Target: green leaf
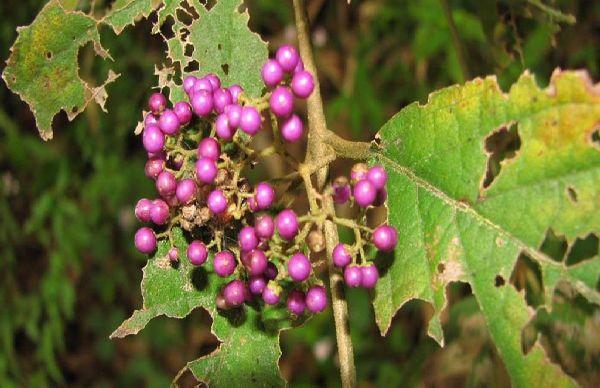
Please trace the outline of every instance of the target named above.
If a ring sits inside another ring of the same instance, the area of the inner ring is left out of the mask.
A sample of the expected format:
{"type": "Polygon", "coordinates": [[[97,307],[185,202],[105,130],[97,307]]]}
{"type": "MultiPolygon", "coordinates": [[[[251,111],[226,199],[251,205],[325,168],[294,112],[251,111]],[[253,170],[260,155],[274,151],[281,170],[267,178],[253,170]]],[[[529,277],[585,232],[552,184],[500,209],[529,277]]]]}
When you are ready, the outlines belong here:
{"type": "Polygon", "coordinates": [[[429,334],[440,343],[444,343],[439,315],[446,305],[445,288],[449,282],[460,281],[469,283],[486,320],[492,337],[515,386],[549,385],[568,386],[574,382],[548,360],[539,342],[526,354],[522,353],[521,330],[534,314],[521,294],[508,282],[519,254],[523,253],[534,259],[540,267],[546,289],[546,303],[560,280],[571,281],[588,300],[597,301],[598,258],[587,264],[594,272],[571,268],[546,256],[539,249],[549,228],[573,242],[575,238],[600,231],[600,215],[597,210],[600,197],[600,153],[591,140],[600,118],[600,99],[597,87],[582,73],[556,71],[547,90],[541,90],[529,74],[523,75],[507,94],[502,93],[493,77],[471,81],[462,86],[453,86],[432,94],[426,105],[411,104],[393,117],[380,131],[382,150],[375,156],[389,171],[389,222],[399,229],[399,242],[393,258],[387,257],[373,302],[378,326],[385,334],[395,312],[410,299],[416,298],[431,302],[435,311],[429,326],[429,334]],[[514,156],[505,151],[499,174],[484,186],[488,160],[496,150],[486,149],[491,135],[496,135],[515,124],[521,145],[514,156]]]}
{"type": "Polygon", "coordinates": [[[250,306],[225,312],[216,310],[215,301],[216,294],[227,281],[213,273],[211,259],[202,267],[193,267],[183,253],[187,248],[187,242],[180,229],[174,229],[174,242],[180,253],[181,259],[177,265],[172,265],[167,256],[170,244],[165,240],[161,241],[154,257],[150,259],[145,267],[142,284],[143,304],[142,308],[136,311],[111,334],[111,338],[119,338],[138,333],[153,318],[164,315],[169,317],[182,318],[188,315],[194,308],[203,307],[213,318],[212,331],[222,342],[219,348],[212,353],[188,364],[189,369],[201,380],[210,383],[211,387],[231,387],[234,381],[252,381],[255,386],[283,386],[285,382],[279,373],[278,362],[281,352],[279,345],[279,331],[290,326],[288,319],[276,329],[267,330],[260,313],[250,306]]]}
{"type": "Polygon", "coordinates": [[[77,59],[79,48],[92,41],[96,53],[104,58],[110,58],[108,53],[102,48],[95,20],[83,13],[65,10],[57,0],[52,0],[42,10],[30,26],[20,28],[2,77],[10,89],[21,97],[30,107],[35,116],[41,138],[48,139],[52,138],[52,118],[63,109],[70,120],[82,112],[90,101],[94,100],[103,108],[107,96],[105,85],[119,77],[111,71],[104,84],[97,87],[92,87],[79,78],[77,59]]]}
{"type": "MultiPolygon", "coordinates": [[[[112,3],[111,8],[104,17],[102,21],[112,27],[116,34],[120,34],[124,28],[131,24],[134,24],[136,20],[147,17],[164,2],[162,0],[117,0],[112,3]]],[[[173,2],[169,0],[164,1],[168,3],[173,2]]]]}

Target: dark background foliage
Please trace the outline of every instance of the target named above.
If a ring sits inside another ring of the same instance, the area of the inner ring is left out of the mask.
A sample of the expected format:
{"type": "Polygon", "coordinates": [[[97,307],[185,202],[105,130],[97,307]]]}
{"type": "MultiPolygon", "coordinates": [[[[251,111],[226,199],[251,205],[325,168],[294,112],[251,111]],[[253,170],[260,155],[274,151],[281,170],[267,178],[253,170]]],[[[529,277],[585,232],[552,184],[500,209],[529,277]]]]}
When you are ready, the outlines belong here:
{"type": "MultiPolygon", "coordinates": [[[[154,65],[164,62],[162,39],[150,35],[151,24],[144,20],[118,37],[105,27],[101,39],[116,61],[110,67],[123,75],[109,87],[108,115],[92,105],[72,123],[62,113],[54,120],[55,138],[46,143],[39,138],[30,109],[2,84],[0,92],[0,386],[165,386],[184,363],[216,348],[218,342],[208,331],[210,318],[199,309],[184,320],[156,319],[138,336],[112,342],[107,336],[141,302],[139,288],[145,258],[134,251],[132,239],[136,224],[132,209],[138,197],[152,194],[152,184],[143,175],[144,152],[133,132],[149,90],[155,84],[154,65]]],[[[496,74],[504,89],[527,68],[544,84],[555,67],[588,69],[595,81],[599,76],[600,2],[566,0],[542,2],[578,18],[572,25],[562,16],[534,5],[540,1],[508,0],[398,0],[335,1],[311,0],[308,4],[317,59],[330,127],[348,138],[370,139],[382,124],[408,102],[425,101],[430,91],[480,75],[496,74]],[[456,27],[449,27],[449,14],[456,27]]],[[[470,385],[507,386],[509,381],[468,288],[457,283],[449,289],[451,307],[443,317],[448,343],[443,350],[424,334],[431,308],[422,302],[411,302],[400,311],[387,338],[380,338],[366,292],[350,292],[351,325],[361,386],[470,385]]],[[[532,342],[538,333],[550,356],[586,387],[600,384],[600,317],[598,309],[566,289],[557,291],[553,313],[542,312],[522,334],[532,342]]],[[[293,386],[339,385],[332,318],[327,312],[313,319],[303,328],[283,334],[281,370],[293,386]]],[[[291,8],[287,1],[246,1],[251,15],[250,26],[274,46],[294,40],[291,8]]],[[[18,26],[30,24],[44,4],[44,0],[4,0],[0,5],[0,58],[7,59],[18,26]]],[[[538,275],[525,257],[514,271],[512,283],[524,289],[532,306],[540,287],[538,275]]],[[[80,77],[93,83],[107,75],[107,63],[94,57],[91,46],[80,50],[80,77]]],[[[560,257],[560,241],[553,235],[546,240],[547,252],[560,257]]],[[[98,0],[94,9],[99,15],[112,2],[98,0]]],[[[598,249],[598,240],[586,242],[592,253],[598,249]]],[[[83,10],[90,10],[89,1],[79,1],[83,10]]]]}

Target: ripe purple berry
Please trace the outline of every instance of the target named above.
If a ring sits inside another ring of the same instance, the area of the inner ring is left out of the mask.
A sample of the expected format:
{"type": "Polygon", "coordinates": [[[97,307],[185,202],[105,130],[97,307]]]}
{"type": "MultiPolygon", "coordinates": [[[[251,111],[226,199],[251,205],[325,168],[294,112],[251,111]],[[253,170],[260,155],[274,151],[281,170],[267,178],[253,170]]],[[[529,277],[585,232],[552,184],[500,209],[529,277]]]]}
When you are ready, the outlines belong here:
{"type": "Polygon", "coordinates": [[[377,191],[373,185],[369,180],[364,179],[357,182],[354,187],[353,193],[356,203],[361,207],[367,207],[373,203],[376,199],[377,191]]]}
{"type": "MultiPolygon", "coordinates": [[[[190,102],[193,109],[195,113],[199,116],[206,116],[212,112],[213,108],[213,100],[212,93],[208,91],[204,90],[200,90],[195,92],[192,97],[190,102]]],[[[198,84],[199,82],[195,83],[198,84]]]]}
{"type": "Polygon", "coordinates": [[[280,127],[280,131],[283,139],[289,142],[295,142],[299,140],[302,136],[303,132],[303,125],[302,121],[296,114],[292,114],[290,117],[284,120],[280,127]]]}
{"type": "Polygon", "coordinates": [[[196,240],[190,243],[187,249],[187,256],[190,262],[195,266],[199,266],[205,263],[208,255],[208,251],[204,243],[200,241],[196,240]]]}
{"type": "Polygon", "coordinates": [[[271,280],[264,289],[262,293],[262,297],[265,303],[271,305],[275,305],[279,303],[280,299],[281,287],[272,281],[271,280]]]}
{"type": "Polygon", "coordinates": [[[372,237],[372,241],[376,248],[382,251],[387,252],[393,251],[396,246],[398,241],[398,237],[396,229],[394,227],[387,225],[380,225],[374,230],[372,237]]]}
{"type": "Polygon", "coordinates": [[[177,262],[179,257],[179,253],[177,248],[176,247],[172,247],[168,252],[168,256],[171,262],[177,262]]]}
{"type": "Polygon", "coordinates": [[[150,210],[150,217],[152,222],[158,225],[162,225],[166,223],[166,222],[169,217],[169,206],[164,200],[160,199],[155,199],[152,203],[150,210]]]}
{"type": "Polygon", "coordinates": [[[191,93],[187,93],[191,95],[192,95],[202,90],[209,92],[212,96],[213,88],[213,87],[211,83],[208,79],[203,77],[204,78],[197,79],[191,91],[191,93]]]}
{"type": "Polygon", "coordinates": [[[165,164],[165,163],[164,159],[158,158],[151,158],[146,162],[145,167],[145,174],[148,178],[152,179],[156,179],[160,173],[164,170],[165,164]]]}
{"type": "Polygon", "coordinates": [[[340,268],[344,268],[351,262],[352,258],[345,245],[339,242],[334,248],[332,253],[332,257],[334,265],[340,268]]]}
{"type": "Polygon", "coordinates": [[[251,293],[257,295],[261,295],[264,290],[267,284],[267,280],[262,276],[254,276],[249,279],[248,283],[248,287],[251,293]]]}
{"type": "Polygon", "coordinates": [[[361,286],[365,288],[373,288],[376,284],[379,278],[379,274],[377,269],[374,264],[368,264],[368,265],[360,267],[362,274],[361,282],[361,286]]]}
{"type": "Polygon", "coordinates": [[[262,275],[265,271],[267,267],[268,262],[266,256],[262,250],[254,249],[244,253],[242,261],[247,271],[251,276],[262,275]]]}
{"type": "Polygon", "coordinates": [[[314,89],[314,82],[313,77],[311,73],[307,71],[298,71],[294,73],[291,83],[291,87],[293,92],[297,97],[302,98],[307,98],[311,94],[314,89]]]}
{"type": "Polygon", "coordinates": [[[269,208],[272,204],[275,198],[275,192],[272,186],[266,182],[262,182],[256,185],[254,197],[259,210],[263,210],[269,208]]]}
{"type": "Polygon", "coordinates": [[[220,78],[216,75],[212,73],[210,73],[205,76],[205,77],[211,84],[213,88],[213,90],[215,90],[221,87],[221,82],[220,78]]]}
{"type": "Polygon", "coordinates": [[[273,113],[277,116],[283,118],[288,117],[292,113],[294,106],[293,99],[293,95],[291,91],[286,87],[282,86],[278,86],[272,93],[271,97],[269,99],[270,108],[273,113]]]}
{"type": "Polygon", "coordinates": [[[201,140],[198,146],[198,158],[207,158],[216,161],[220,158],[221,152],[221,148],[219,142],[214,137],[208,137],[201,140]]]}
{"type": "Polygon", "coordinates": [[[157,243],[156,238],[154,232],[151,228],[147,227],[141,227],[136,233],[134,239],[135,245],[137,250],[142,253],[147,254],[153,252],[156,248],[157,243]]]}
{"type": "Polygon", "coordinates": [[[228,204],[227,199],[221,190],[213,190],[209,195],[207,200],[208,208],[215,214],[220,214],[224,212],[227,208],[228,204]]]}
{"type": "Polygon", "coordinates": [[[142,140],[144,148],[149,152],[157,152],[162,151],[165,143],[165,136],[158,126],[147,126],[143,131],[142,136],[142,140]]]}
{"type": "Polygon", "coordinates": [[[277,277],[278,273],[278,270],[275,264],[271,262],[268,262],[267,267],[264,273],[265,278],[269,280],[273,280],[277,277]]]}
{"type": "Polygon", "coordinates": [[[191,107],[188,103],[184,101],[180,101],[175,104],[173,108],[173,112],[176,114],[179,121],[181,125],[185,125],[189,123],[192,119],[193,115],[191,107]]]}
{"type": "Polygon", "coordinates": [[[286,209],[281,211],[278,215],[276,219],[276,225],[280,236],[286,240],[291,240],[295,237],[298,232],[298,220],[296,214],[292,209],[286,209]]]}
{"type": "Polygon", "coordinates": [[[228,104],[224,109],[224,113],[227,115],[228,121],[229,126],[233,129],[237,129],[239,127],[241,119],[242,111],[243,110],[241,106],[237,104],[228,104]]]}
{"type": "Polygon", "coordinates": [[[295,69],[298,64],[300,60],[300,56],[297,50],[294,46],[288,45],[282,45],[276,52],[275,58],[283,70],[287,72],[291,72],[295,69]]]}
{"type": "Polygon", "coordinates": [[[350,287],[357,287],[361,285],[362,279],[362,272],[360,267],[356,265],[350,265],[345,268],[344,273],[344,280],[346,284],[350,287]]]}
{"type": "Polygon", "coordinates": [[[235,130],[229,123],[229,119],[226,114],[222,113],[217,118],[215,124],[215,131],[218,137],[225,140],[231,140],[235,134],[235,130]]]}
{"type": "Polygon", "coordinates": [[[163,112],[167,105],[167,101],[164,95],[160,93],[156,92],[149,97],[148,102],[148,106],[150,110],[153,114],[157,115],[163,112]]]}
{"type": "Polygon", "coordinates": [[[217,113],[223,113],[225,106],[232,104],[232,97],[230,92],[228,89],[220,88],[213,91],[213,102],[214,108],[217,113]]]}
{"type": "Polygon", "coordinates": [[[254,228],[249,226],[244,226],[238,234],[238,243],[242,251],[250,251],[256,248],[259,242],[255,232],[254,228]]]}
{"type": "Polygon", "coordinates": [[[177,181],[171,172],[167,171],[162,171],[158,176],[156,180],[156,187],[160,195],[164,197],[170,197],[174,195],[177,187],[177,181]]]}
{"type": "Polygon", "coordinates": [[[215,254],[213,261],[214,270],[217,275],[221,277],[227,277],[233,274],[235,270],[236,266],[236,261],[234,256],[231,252],[227,251],[222,251],[215,254]]]}
{"type": "Polygon", "coordinates": [[[248,106],[244,106],[241,114],[239,127],[243,131],[249,135],[253,136],[259,132],[261,125],[261,117],[259,113],[255,107],[248,106]]]}
{"type": "Polygon", "coordinates": [[[367,174],[367,178],[373,185],[378,191],[384,188],[387,182],[387,174],[384,168],[380,165],[376,165],[369,169],[367,174]]]}
{"type": "Polygon", "coordinates": [[[150,126],[158,126],[158,117],[155,115],[151,113],[149,113],[145,116],[144,123],[144,128],[150,126]]]}
{"type": "Polygon", "coordinates": [[[271,216],[265,214],[258,217],[254,223],[254,227],[256,235],[260,240],[266,240],[270,239],[273,235],[274,231],[274,222],[271,216]]]}
{"type": "Polygon", "coordinates": [[[288,272],[292,280],[297,282],[301,282],[305,280],[310,276],[311,270],[311,264],[307,257],[303,253],[298,252],[292,256],[289,260],[287,264],[288,272]]]}
{"type": "Polygon", "coordinates": [[[293,314],[297,315],[301,315],[304,311],[306,307],[305,295],[302,291],[294,290],[289,293],[286,303],[288,310],[293,314]]]}
{"type": "Polygon", "coordinates": [[[240,86],[236,84],[233,85],[228,88],[231,94],[233,103],[238,103],[239,95],[243,92],[243,88],[240,86]]]}
{"type": "Polygon", "coordinates": [[[192,76],[186,76],[183,81],[183,87],[184,91],[188,94],[192,91],[195,83],[196,83],[197,79],[196,77],[192,76]]]}
{"type": "Polygon", "coordinates": [[[278,84],[283,80],[284,72],[281,66],[276,60],[270,59],[264,64],[261,70],[261,75],[264,82],[267,86],[272,87],[278,84]]]}
{"type": "Polygon", "coordinates": [[[226,303],[230,307],[235,307],[239,306],[244,303],[246,295],[246,287],[242,281],[236,279],[230,282],[223,288],[222,293],[226,303]]]}
{"type": "Polygon", "coordinates": [[[306,295],[306,305],[309,311],[313,313],[317,313],[322,311],[326,308],[328,303],[326,289],[322,286],[312,286],[308,291],[306,295]]]}
{"type": "Polygon", "coordinates": [[[174,111],[170,109],[166,109],[161,115],[159,119],[159,127],[164,134],[169,135],[174,135],[178,133],[180,126],[180,122],[178,117],[174,111]]]}
{"type": "Polygon", "coordinates": [[[203,158],[198,159],[195,166],[196,168],[196,174],[198,181],[208,184],[213,184],[218,171],[217,165],[215,161],[206,157],[201,157],[203,158]]]}
{"type": "Polygon", "coordinates": [[[337,204],[343,204],[347,202],[351,195],[351,190],[350,186],[346,177],[341,176],[341,177],[336,178],[332,185],[333,191],[332,197],[334,202],[337,204]]]}
{"type": "Polygon", "coordinates": [[[183,179],[178,183],[176,191],[176,197],[180,203],[185,204],[189,203],[196,196],[197,190],[196,183],[191,179],[183,179]]]}
{"type": "Polygon", "coordinates": [[[135,215],[137,219],[143,222],[150,222],[151,220],[150,212],[152,207],[152,201],[148,199],[145,198],[141,198],[137,203],[135,209],[135,215]]]}

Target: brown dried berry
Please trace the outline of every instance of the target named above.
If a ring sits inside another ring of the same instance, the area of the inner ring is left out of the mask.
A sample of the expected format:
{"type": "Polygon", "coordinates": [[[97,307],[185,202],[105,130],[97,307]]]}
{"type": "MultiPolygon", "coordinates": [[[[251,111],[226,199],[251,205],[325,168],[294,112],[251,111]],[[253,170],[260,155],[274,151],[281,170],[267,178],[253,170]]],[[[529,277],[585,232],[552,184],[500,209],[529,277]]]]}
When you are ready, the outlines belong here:
{"type": "Polygon", "coordinates": [[[368,171],[368,167],[366,164],[362,163],[357,163],[352,167],[350,175],[351,177],[351,182],[354,186],[357,182],[366,178],[368,171]]]}
{"type": "Polygon", "coordinates": [[[309,247],[313,252],[317,253],[322,251],[325,247],[325,240],[322,232],[317,230],[313,230],[308,234],[307,239],[307,243],[309,247]]]}

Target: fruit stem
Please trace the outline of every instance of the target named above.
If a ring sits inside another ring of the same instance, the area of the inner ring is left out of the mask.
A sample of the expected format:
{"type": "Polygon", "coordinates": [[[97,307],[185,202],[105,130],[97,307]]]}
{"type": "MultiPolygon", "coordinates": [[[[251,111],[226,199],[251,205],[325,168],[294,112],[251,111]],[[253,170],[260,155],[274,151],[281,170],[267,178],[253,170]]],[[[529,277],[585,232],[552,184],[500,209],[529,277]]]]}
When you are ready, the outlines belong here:
{"type": "MultiPolygon", "coordinates": [[[[327,143],[327,138],[331,136],[327,128],[320,91],[320,86],[312,51],[307,13],[304,0],[293,0],[293,5],[300,52],[305,69],[313,75],[315,88],[307,100],[307,110],[309,127],[307,153],[303,166],[310,167],[299,171],[305,183],[312,214],[318,214],[317,202],[316,198],[319,193],[312,187],[311,174],[311,167],[323,160],[335,160],[335,149],[327,143]]],[[[333,312],[336,332],[342,387],[347,388],[356,387],[356,372],[354,362],[353,348],[349,331],[349,324],[347,303],[344,294],[343,279],[340,273],[335,270],[332,259],[333,248],[339,243],[337,227],[331,220],[325,220],[323,229],[325,237],[328,260],[327,260],[333,312]]],[[[315,171],[318,190],[323,190],[327,178],[328,168],[328,163],[315,171]]],[[[324,196],[321,201],[322,211],[331,217],[335,214],[332,196],[324,196]]]]}

